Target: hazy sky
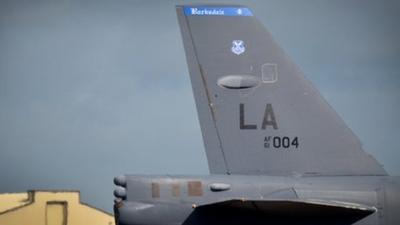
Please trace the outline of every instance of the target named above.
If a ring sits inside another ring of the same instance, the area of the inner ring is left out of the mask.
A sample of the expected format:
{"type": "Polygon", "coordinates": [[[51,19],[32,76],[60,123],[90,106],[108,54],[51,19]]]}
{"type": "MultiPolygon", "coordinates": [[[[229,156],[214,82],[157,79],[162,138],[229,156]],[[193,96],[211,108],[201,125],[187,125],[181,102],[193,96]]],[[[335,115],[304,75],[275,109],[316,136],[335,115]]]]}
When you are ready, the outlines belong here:
{"type": "MultiPolygon", "coordinates": [[[[194,1],[30,1],[0,0],[0,192],[19,192],[31,189],[80,189],[83,200],[97,207],[111,211],[113,202],[113,176],[126,173],[147,174],[208,174],[208,169],[177,20],[174,5],[194,1]]],[[[391,175],[399,175],[400,105],[400,1],[318,0],[264,0],[260,1],[229,1],[250,6],[254,13],[271,32],[277,40],[361,140],[366,151],[375,156],[391,175]]]]}

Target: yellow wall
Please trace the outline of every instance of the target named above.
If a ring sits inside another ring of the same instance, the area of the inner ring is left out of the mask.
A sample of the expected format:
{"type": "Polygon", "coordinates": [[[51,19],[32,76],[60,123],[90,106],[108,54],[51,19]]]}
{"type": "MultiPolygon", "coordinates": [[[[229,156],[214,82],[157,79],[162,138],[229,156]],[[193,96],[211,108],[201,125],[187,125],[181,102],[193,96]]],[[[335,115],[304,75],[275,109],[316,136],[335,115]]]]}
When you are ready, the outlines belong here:
{"type": "Polygon", "coordinates": [[[84,204],[80,203],[79,196],[79,192],[57,191],[30,191],[32,192],[17,194],[0,194],[0,224],[3,225],[115,225],[114,218],[112,215],[84,204]]]}
{"type": "Polygon", "coordinates": [[[9,209],[10,209],[21,206],[28,203],[28,193],[7,193],[5,194],[0,194],[0,214],[5,211],[9,209]]]}

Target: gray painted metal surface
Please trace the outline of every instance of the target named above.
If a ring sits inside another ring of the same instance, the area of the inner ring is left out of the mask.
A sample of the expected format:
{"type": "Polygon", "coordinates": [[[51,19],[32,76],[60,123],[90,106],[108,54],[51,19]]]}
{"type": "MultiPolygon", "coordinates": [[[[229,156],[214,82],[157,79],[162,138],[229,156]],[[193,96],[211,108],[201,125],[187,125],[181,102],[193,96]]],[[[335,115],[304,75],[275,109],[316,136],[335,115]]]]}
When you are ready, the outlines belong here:
{"type": "Polygon", "coordinates": [[[250,174],[289,175],[294,174],[317,175],[385,175],[385,172],[375,159],[364,152],[358,139],[312,85],[298,68],[275,42],[270,34],[254,16],[209,16],[185,15],[183,8],[178,6],[177,10],[195,97],[211,174],[250,174]],[[222,87],[217,84],[228,76],[243,76],[243,81],[250,76],[255,80],[261,80],[260,84],[251,88],[237,88],[231,89],[222,87]],[[231,51],[238,40],[242,41],[244,51],[239,56],[231,51]],[[268,104],[270,111],[266,113],[268,104]]]}
{"type": "Polygon", "coordinates": [[[255,18],[250,9],[244,6],[220,5],[204,6],[177,6],[178,18],[182,34],[211,175],[205,176],[153,176],[129,175],[115,177],[114,182],[117,186],[114,192],[116,198],[114,207],[117,223],[121,225],[224,224],[320,224],[395,225],[400,224],[399,210],[400,206],[400,178],[388,176],[375,159],[364,152],[357,138],[324,100],[318,92],[305,78],[301,72],[275,43],[271,36],[255,18]]]}
{"type": "Polygon", "coordinates": [[[115,208],[119,224],[259,224],[266,224],[272,222],[276,224],[386,224],[394,225],[399,223],[398,210],[400,206],[399,195],[400,181],[398,177],[381,176],[301,177],[258,176],[240,175],[179,176],[126,176],[127,184],[127,193],[123,200],[116,203],[115,208]],[[212,191],[211,186],[215,183],[223,183],[232,186],[229,190],[217,192],[212,191]],[[192,182],[200,182],[200,192],[193,191],[192,182]],[[155,184],[160,188],[154,189],[155,184]],[[179,187],[175,191],[173,187],[179,187]]]}

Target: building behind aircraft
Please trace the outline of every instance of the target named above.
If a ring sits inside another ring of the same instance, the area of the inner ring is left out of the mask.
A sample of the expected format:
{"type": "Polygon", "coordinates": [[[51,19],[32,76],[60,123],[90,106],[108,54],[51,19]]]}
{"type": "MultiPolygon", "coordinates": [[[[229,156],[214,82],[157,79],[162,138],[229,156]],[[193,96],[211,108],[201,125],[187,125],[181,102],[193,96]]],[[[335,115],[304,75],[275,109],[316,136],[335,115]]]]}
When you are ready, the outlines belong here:
{"type": "Polygon", "coordinates": [[[29,191],[25,193],[6,193],[0,194],[0,225],[21,225],[25,224],[34,225],[113,225],[115,224],[113,216],[107,213],[80,202],[80,196],[79,192],[73,191],[29,191]]]}

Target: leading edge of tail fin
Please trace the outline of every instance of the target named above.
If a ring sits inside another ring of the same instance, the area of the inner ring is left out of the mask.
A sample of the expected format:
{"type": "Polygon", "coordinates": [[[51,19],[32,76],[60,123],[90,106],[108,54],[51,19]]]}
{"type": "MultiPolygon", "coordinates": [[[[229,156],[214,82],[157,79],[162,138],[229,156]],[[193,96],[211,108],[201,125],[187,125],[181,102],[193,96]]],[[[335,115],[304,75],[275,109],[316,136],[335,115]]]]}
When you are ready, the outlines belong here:
{"type": "Polygon", "coordinates": [[[364,152],[358,139],[306,78],[300,70],[274,41],[271,35],[255,17],[249,8],[242,6],[219,5],[207,6],[177,6],[177,13],[180,26],[195,99],[210,171],[214,174],[250,174],[318,176],[341,175],[386,175],[385,171],[374,158],[364,152]]]}

